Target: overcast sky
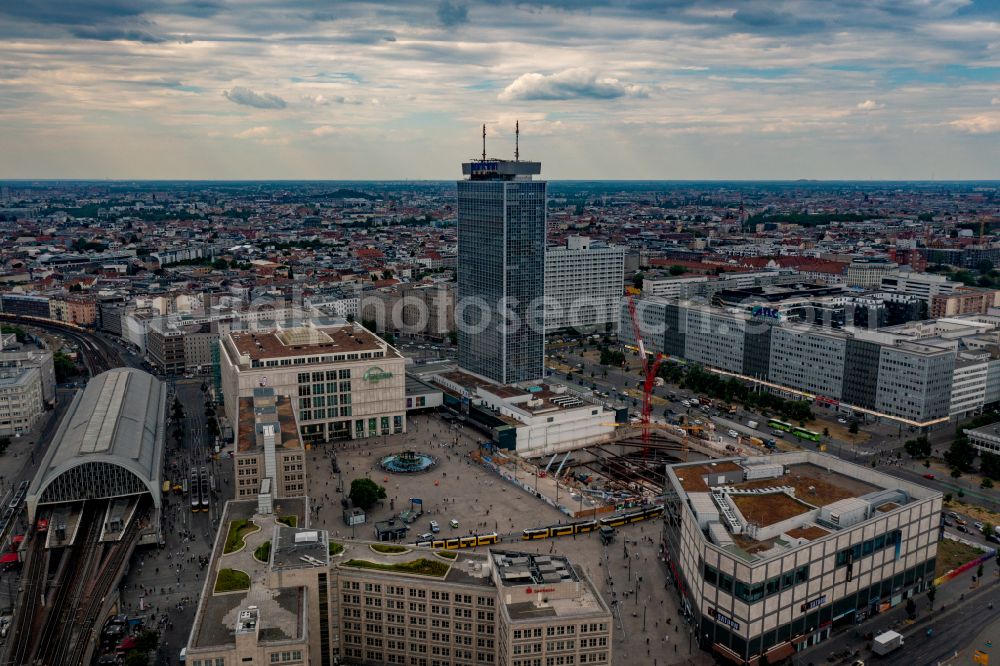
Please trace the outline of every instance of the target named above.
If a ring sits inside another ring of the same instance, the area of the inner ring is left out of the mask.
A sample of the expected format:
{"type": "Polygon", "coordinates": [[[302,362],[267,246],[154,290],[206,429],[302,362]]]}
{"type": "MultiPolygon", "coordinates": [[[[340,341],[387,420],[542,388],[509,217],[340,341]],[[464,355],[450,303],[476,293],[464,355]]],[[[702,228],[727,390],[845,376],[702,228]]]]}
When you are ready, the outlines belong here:
{"type": "Polygon", "coordinates": [[[544,2],[501,0],[12,0],[0,3],[0,178],[220,178],[411,179],[460,177],[460,161],[480,153],[480,123],[487,122],[489,154],[512,158],[514,119],[521,119],[521,157],[541,160],[547,178],[729,179],[948,179],[1000,179],[1000,0],[555,0],[544,2]]]}

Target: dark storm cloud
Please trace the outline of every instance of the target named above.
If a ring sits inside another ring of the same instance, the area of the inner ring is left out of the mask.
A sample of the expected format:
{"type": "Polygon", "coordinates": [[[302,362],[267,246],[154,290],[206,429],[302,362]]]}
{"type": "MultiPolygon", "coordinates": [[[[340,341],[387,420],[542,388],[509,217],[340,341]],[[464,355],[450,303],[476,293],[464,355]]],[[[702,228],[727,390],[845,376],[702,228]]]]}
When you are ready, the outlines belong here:
{"type": "Polygon", "coordinates": [[[286,101],[282,98],[276,95],[269,93],[260,93],[245,87],[239,86],[223,92],[223,96],[234,103],[261,109],[284,109],[287,105],[286,101]]]}
{"type": "Polygon", "coordinates": [[[437,16],[442,25],[446,27],[454,27],[468,22],[468,7],[466,4],[452,0],[442,0],[437,7],[437,16]]]}
{"type": "Polygon", "coordinates": [[[141,29],[110,26],[76,26],[69,28],[69,33],[78,38],[102,41],[133,41],[145,43],[162,43],[169,40],[165,36],[157,35],[141,29]]]}

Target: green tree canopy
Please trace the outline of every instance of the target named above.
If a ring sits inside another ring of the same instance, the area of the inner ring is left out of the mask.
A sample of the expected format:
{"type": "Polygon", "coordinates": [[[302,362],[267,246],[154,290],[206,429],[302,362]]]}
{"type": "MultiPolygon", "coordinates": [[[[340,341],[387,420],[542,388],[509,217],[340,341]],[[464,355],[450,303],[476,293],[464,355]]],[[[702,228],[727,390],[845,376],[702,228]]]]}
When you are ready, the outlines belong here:
{"type": "Polygon", "coordinates": [[[384,487],[367,478],[360,478],[352,481],[349,497],[354,505],[367,511],[379,500],[385,499],[387,495],[384,487]]]}

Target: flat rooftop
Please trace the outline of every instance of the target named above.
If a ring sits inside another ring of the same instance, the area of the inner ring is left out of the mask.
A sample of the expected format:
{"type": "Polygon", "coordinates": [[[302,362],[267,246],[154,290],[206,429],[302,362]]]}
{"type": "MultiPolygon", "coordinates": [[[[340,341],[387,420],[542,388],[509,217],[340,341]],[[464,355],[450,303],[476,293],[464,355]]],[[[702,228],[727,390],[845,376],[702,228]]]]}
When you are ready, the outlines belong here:
{"type": "Polygon", "coordinates": [[[253,360],[260,360],[309,355],[325,355],[380,351],[384,350],[387,356],[398,356],[397,352],[383,343],[381,339],[362,327],[353,325],[323,328],[302,327],[271,332],[230,332],[229,337],[238,353],[253,360]]]}
{"type": "MultiPolygon", "coordinates": [[[[255,424],[256,420],[253,397],[239,398],[237,446],[237,452],[249,452],[258,449],[255,424]]],[[[280,433],[280,440],[276,442],[278,447],[288,449],[302,449],[302,444],[299,438],[295,419],[290,400],[287,396],[276,395],[276,408],[280,433]]]]}
{"type": "Polygon", "coordinates": [[[547,618],[565,618],[596,615],[610,616],[610,612],[584,571],[562,556],[509,551],[491,550],[490,556],[497,581],[501,588],[501,601],[512,621],[524,622],[547,618]]]}
{"type": "Polygon", "coordinates": [[[683,463],[667,466],[667,477],[709,541],[724,549],[751,560],[765,558],[784,552],[805,542],[818,540],[918,501],[934,497],[938,492],[862,465],[856,465],[822,453],[802,451],[776,455],[683,463]]]}

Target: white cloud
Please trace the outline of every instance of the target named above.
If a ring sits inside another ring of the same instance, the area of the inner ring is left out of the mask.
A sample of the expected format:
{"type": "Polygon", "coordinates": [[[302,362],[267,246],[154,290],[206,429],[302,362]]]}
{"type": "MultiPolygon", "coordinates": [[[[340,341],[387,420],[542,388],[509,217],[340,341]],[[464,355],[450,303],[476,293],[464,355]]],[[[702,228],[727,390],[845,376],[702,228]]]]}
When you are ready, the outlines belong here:
{"type": "Polygon", "coordinates": [[[969,116],[952,121],[948,124],[957,129],[972,134],[988,134],[1000,132],[1000,114],[991,113],[969,116]]]}
{"type": "Polygon", "coordinates": [[[271,128],[267,126],[257,126],[245,130],[234,135],[237,139],[257,139],[270,137],[271,132],[271,128]]]}
{"type": "Polygon", "coordinates": [[[358,97],[342,96],[344,95],[327,96],[319,94],[317,95],[304,97],[303,101],[314,106],[326,106],[334,104],[357,105],[363,104],[364,100],[358,97]]]}
{"type": "Polygon", "coordinates": [[[1000,97],[996,97],[991,100],[991,104],[994,105],[1000,105],[1000,97]]]}
{"type": "Polygon", "coordinates": [[[596,73],[587,68],[577,67],[548,75],[533,72],[520,75],[497,96],[500,101],[529,100],[612,99],[628,96],[633,97],[648,97],[648,89],[642,86],[623,83],[614,77],[599,78],[596,73]]]}
{"type": "Polygon", "coordinates": [[[884,108],[884,104],[879,103],[872,99],[868,99],[856,105],[857,110],[865,111],[869,111],[878,110],[884,108]]]}

